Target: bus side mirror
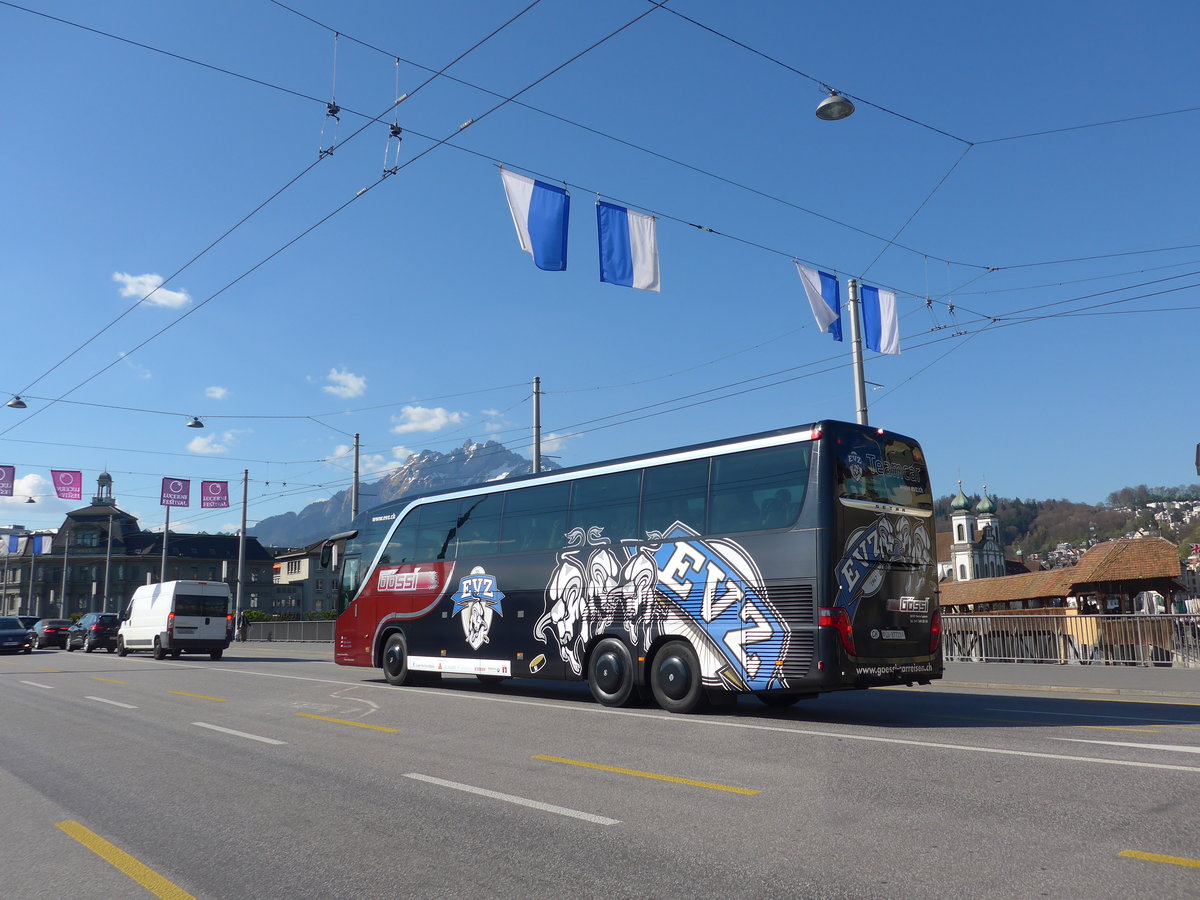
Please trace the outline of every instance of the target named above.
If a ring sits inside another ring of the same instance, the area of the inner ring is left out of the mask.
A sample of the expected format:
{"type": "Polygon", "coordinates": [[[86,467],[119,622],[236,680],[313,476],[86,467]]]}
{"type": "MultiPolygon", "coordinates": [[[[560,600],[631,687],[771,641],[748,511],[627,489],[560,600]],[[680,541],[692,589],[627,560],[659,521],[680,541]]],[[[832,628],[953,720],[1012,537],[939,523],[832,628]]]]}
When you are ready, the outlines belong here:
{"type": "Polygon", "coordinates": [[[320,558],[320,564],[323,569],[336,569],[338,564],[337,545],[331,542],[327,542],[321,547],[320,558]]]}

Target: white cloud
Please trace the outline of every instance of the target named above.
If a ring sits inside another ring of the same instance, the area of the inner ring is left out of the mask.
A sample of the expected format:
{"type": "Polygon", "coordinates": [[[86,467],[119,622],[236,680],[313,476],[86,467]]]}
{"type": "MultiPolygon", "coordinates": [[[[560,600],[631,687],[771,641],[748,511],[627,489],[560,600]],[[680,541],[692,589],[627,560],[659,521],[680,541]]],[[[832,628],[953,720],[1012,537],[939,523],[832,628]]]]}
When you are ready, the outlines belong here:
{"type": "MultiPolygon", "coordinates": [[[[0,497],[0,507],[26,507],[29,497],[34,497],[36,503],[41,503],[47,500],[56,500],[51,483],[38,474],[31,474],[14,479],[13,486],[13,497],[0,497]]],[[[37,510],[38,506],[28,506],[29,511],[37,510]]]]}
{"type": "Polygon", "coordinates": [[[493,409],[487,409],[480,411],[483,415],[494,418],[501,416],[501,411],[493,409]]]}
{"type": "Polygon", "coordinates": [[[416,406],[405,406],[400,415],[390,417],[395,426],[390,430],[396,434],[402,434],[416,432],[436,432],[450,425],[460,424],[467,417],[466,413],[449,411],[443,408],[428,408],[416,406]]]}
{"type": "Polygon", "coordinates": [[[226,388],[218,386],[210,386],[205,389],[204,393],[207,398],[219,400],[225,399],[228,395],[228,391],[226,388]]]}
{"type": "Polygon", "coordinates": [[[492,433],[504,430],[506,423],[498,422],[488,422],[483,425],[483,429],[485,433],[492,433]]]}
{"type": "Polygon", "coordinates": [[[190,452],[201,454],[216,454],[228,452],[229,446],[236,438],[237,431],[231,430],[218,434],[197,436],[188,443],[187,448],[190,452]]]}
{"type": "Polygon", "coordinates": [[[144,380],[148,380],[152,378],[152,374],[150,370],[144,366],[131,360],[126,352],[119,353],[120,358],[138,377],[144,380]]]}
{"type": "MultiPolygon", "coordinates": [[[[360,454],[359,464],[360,476],[375,475],[390,471],[396,468],[398,464],[404,462],[413,453],[409,448],[398,445],[392,448],[390,458],[384,454],[360,454]]],[[[342,444],[335,447],[332,453],[325,459],[325,463],[334,464],[345,471],[352,471],[353,463],[353,445],[342,444]]]]}
{"type": "Polygon", "coordinates": [[[323,386],[324,391],[335,396],[347,399],[361,396],[366,390],[366,378],[352,373],[344,369],[340,370],[333,368],[326,377],[330,384],[323,386]]]}
{"type": "Polygon", "coordinates": [[[580,436],[580,433],[574,433],[560,434],[550,433],[543,436],[541,449],[543,453],[557,453],[563,449],[567,440],[580,436]]]}
{"type": "Polygon", "coordinates": [[[121,272],[113,272],[113,280],[121,284],[120,295],[127,298],[145,298],[145,304],[171,308],[179,308],[189,305],[193,298],[184,290],[177,291],[162,288],[163,280],[159,275],[150,273],[139,275],[132,275],[121,272]]]}

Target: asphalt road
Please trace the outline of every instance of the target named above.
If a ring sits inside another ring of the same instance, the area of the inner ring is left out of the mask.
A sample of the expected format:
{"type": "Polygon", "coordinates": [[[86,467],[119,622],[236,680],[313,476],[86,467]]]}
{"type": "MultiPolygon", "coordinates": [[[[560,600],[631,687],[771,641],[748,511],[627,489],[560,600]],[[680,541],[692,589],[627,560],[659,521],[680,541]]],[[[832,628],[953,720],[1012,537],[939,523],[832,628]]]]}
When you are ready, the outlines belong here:
{"type": "Polygon", "coordinates": [[[486,689],[471,679],[446,680],[441,687],[390,688],[372,670],[337,668],[320,652],[235,645],[221,662],[43,651],[0,658],[0,895],[7,898],[195,897],[199,898],[596,897],[1056,897],[1200,897],[1200,702],[1181,698],[1127,698],[1035,690],[934,687],[831,694],[778,713],[746,697],[733,710],[678,717],[648,706],[612,711],[594,704],[583,686],[516,683],[486,689]]]}

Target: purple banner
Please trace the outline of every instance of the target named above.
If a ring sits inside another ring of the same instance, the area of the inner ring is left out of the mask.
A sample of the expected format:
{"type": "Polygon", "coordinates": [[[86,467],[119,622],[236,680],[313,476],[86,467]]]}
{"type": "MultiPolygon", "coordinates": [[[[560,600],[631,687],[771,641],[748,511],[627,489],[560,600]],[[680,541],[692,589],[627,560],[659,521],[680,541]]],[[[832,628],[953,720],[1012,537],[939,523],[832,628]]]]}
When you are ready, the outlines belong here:
{"type": "Polygon", "coordinates": [[[191,504],[189,498],[190,492],[190,481],[176,478],[162,478],[162,485],[160,505],[168,507],[187,507],[191,504]]]}
{"type": "Polygon", "coordinates": [[[51,470],[52,478],[56,494],[59,499],[70,500],[83,500],[82,485],[82,476],[80,471],[51,470]]]}
{"type": "Polygon", "coordinates": [[[13,491],[15,476],[15,467],[12,466],[0,465],[0,496],[5,496],[9,497],[13,496],[13,491]]]}
{"type": "Polygon", "coordinates": [[[227,481],[202,481],[202,493],[201,508],[229,508],[229,490],[227,481]]]}

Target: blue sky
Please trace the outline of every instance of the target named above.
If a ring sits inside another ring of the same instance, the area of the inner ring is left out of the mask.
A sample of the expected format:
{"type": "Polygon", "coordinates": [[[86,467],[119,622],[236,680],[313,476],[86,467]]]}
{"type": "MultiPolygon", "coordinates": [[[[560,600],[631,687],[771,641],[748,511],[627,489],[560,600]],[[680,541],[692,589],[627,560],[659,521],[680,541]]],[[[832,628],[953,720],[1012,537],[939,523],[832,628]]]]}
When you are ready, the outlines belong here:
{"type": "MultiPolygon", "coordinates": [[[[661,10],[642,0],[527,2],[288,2],[315,23],[269,0],[185,4],[131,1],[26,0],[41,16],[0,3],[7,102],[4,159],[5,363],[0,393],[26,396],[27,410],[0,409],[0,463],[16,465],[16,497],[1,501],[0,521],[55,528],[72,503],[51,496],[50,468],[81,469],[88,491],[107,468],[119,503],[155,528],[161,477],[238,481],[249,470],[250,522],[326,497],[347,485],[349,435],[361,432],[365,465],[380,471],[414,451],[494,438],[528,454],[532,377],[542,378],[546,451],[569,465],[827,418],[855,419],[848,347],[817,331],[791,259],[898,291],[903,352],[896,358],[865,352],[870,422],[922,440],[939,495],[963,487],[1008,496],[1099,502],[1120,486],[1194,483],[1191,367],[1200,300],[1200,244],[1195,223],[1200,93],[1193,60],[1200,13],[1192,3],[855,4],[673,0],[661,10]],[[518,247],[496,164],[570,187],[572,211],[567,272],[542,273],[518,247]],[[597,197],[657,215],[663,290],[656,294],[598,282],[594,204],[597,197]],[[823,82],[858,98],[858,112],[840,123],[815,118],[823,82]],[[386,177],[389,123],[404,128],[396,175],[386,177]],[[287,184],[287,188],[208,251],[202,252],[287,184]],[[343,108],[339,124],[324,117],[329,98],[343,108]]],[[[174,509],[171,526],[213,531],[235,528],[239,511],[203,511],[174,509]]]]}

